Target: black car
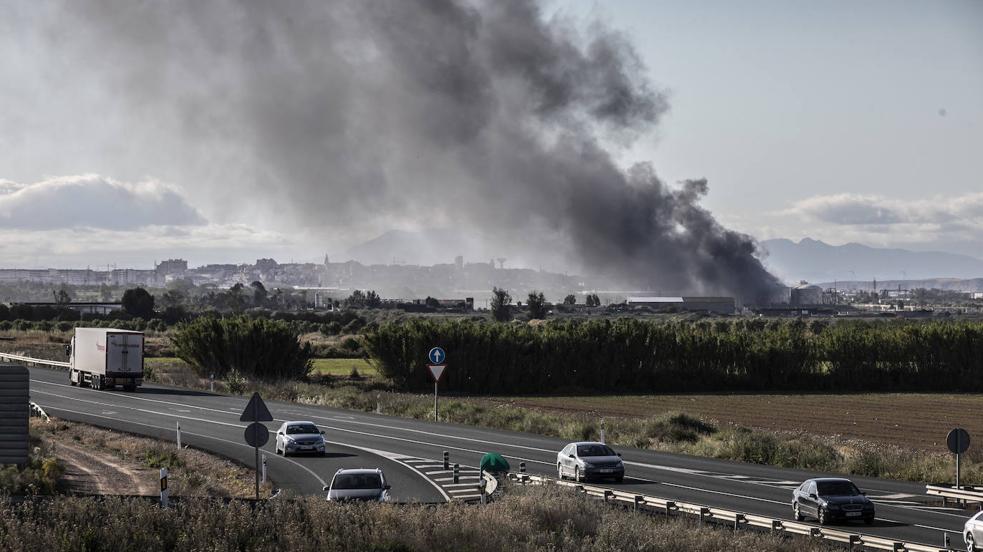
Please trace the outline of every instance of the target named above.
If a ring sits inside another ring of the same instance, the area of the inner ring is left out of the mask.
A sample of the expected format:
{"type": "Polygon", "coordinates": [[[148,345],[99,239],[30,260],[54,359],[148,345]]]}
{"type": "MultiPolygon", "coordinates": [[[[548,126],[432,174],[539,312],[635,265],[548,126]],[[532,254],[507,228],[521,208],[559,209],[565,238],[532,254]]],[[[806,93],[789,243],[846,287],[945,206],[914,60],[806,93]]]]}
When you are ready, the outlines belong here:
{"type": "Polygon", "coordinates": [[[795,520],[801,521],[808,515],[816,518],[823,525],[836,521],[862,520],[869,525],[875,520],[875,510],[873,502],[848,479],[832,478],[817,478],[807,480],[794,490],[792,506],[795,520]]]}

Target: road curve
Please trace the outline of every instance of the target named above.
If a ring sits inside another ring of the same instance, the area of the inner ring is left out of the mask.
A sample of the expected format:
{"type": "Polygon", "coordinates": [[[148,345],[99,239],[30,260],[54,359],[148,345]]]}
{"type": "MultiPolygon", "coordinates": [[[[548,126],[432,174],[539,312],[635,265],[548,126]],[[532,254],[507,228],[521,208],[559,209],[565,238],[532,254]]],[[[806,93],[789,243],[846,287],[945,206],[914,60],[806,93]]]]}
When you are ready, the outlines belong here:
{"type": "MultiPolygon", "coordinates": [[[[332,447],[333,458],[280,458],[273,455],[271,442],[266,448],[271,476],[284,489],[302,494],[318,494],[322,485],[338,467],[381,466],[392,480],[395,498],[405,501],[437,502],[466,491],[456,489],[433,461],[449,450],[452,463],[475,467],[485,452],[499,452],[514,465],[524,461],[530,473],[556,476],[556,452],[567,443],[558,439],[529,434],[431,422],[292,403],[266,401],[276,419],[310,419],[326,431],[326,439],[343,444],[332,447]]],[[[242,441],[244,423],[237,421],[247,399],[151,385],[133,393],[98,391],[67,386],[66,373],[42,368],[31,368],[31,397],[53,415],[135,433],[173,440],[175,422],[181,420],[184,442],[251,465],[253,452],[242,441]]],[[[791,489],[804,479],[824,474],[645,450],[625,448],[621,451],[627,466],[626,480],[610,488],[790,520],[791,489]]],[[[930,507],[924,503],[924,484],[858,477],[853,479],[877,504],[878,518],[871,527],[861,524],[844,527],[859,533],[912,542],[941,545],[946,532],[954,543],[961,543],[960,532],[971,512],[930,507]]]]}

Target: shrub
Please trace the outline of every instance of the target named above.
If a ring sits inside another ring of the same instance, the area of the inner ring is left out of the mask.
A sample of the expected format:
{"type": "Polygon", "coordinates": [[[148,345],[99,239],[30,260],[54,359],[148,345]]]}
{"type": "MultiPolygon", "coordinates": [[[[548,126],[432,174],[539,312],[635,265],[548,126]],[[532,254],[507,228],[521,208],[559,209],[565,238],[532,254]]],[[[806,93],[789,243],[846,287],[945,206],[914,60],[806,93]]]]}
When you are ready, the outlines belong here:
{"type": "Polygon", "coordinates": [[[309,344],[299,342],[298,336],[286,322],[241,316],[226,318],[201,317],[192,322],[181,324],[176,327],[171,338],[177,356],[192,366],[200,376],[205,377],[213,373],[218,377],[223,377],[235,369],[244,376],[268,380],[301,378],[306,376],[312,368],[312,352],[309,344]]]}
{"type": "Polygon", "coordinates": [[[245,390],[247,381],[237,369],[230,370],[226,376],[226,384],[230,393],[238,395],[242,394],[245,390]]]}

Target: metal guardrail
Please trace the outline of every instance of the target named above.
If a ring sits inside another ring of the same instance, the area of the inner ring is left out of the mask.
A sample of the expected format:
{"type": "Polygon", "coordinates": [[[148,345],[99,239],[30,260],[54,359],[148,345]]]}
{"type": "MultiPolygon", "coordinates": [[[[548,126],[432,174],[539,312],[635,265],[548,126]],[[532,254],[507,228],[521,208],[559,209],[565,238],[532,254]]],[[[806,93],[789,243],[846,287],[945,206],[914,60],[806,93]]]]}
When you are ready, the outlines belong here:
{"type": "Polygon", "coordinates": [[[845,544],[855,547],[898,552],[952,552],[948,548],[907,542],[816,526],[805,523],[783,520],[673,500],[598,487],[533,475],[509,473],[509,478],[522,484],[553,485],[569,487],[588,496],[602,499],[606,502],[619,503],[632,506],[636,510],[643,509],[668,515],[675,513],[688,514],[699,517],[701,521],[727,522],[736,529],[742,526],[756,527],[778,532],[812,537],[845,544]]]}
{"type": "Polygon", "coordinates": [[[0,352],[0,359],[7,359],[33,364],[45,365],[62,368],[69,368],[71,363],[67,362],[53,361],[45,359],[41,359],[19,355],[8,353],[0,352]]]}
{"type": "Polygon", "coordinates": [[[959,501],[979,503],[983,509],[983,487],[965,486],[958,487],[946,485],[926,485],[926,493],[930,495],[941,496],[943,500],[952,499],[959,501]]]}

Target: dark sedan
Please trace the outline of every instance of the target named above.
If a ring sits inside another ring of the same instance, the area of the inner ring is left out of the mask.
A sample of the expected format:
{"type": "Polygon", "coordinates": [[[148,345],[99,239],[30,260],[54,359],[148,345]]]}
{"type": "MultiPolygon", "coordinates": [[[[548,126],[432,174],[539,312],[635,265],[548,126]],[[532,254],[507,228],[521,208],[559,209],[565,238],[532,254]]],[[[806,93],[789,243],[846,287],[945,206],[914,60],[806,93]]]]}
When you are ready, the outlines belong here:
{"type": "Polygon", "coordinates": [[[807,480],[794,490],[792,506],[794,518],[801,522],[807,515],[814,517],[823,525],[837,521],[862,520],[869,525],[875,520],[875,510],[873,502],[849,480],[837,478],[819,478],[807,480]]]}

